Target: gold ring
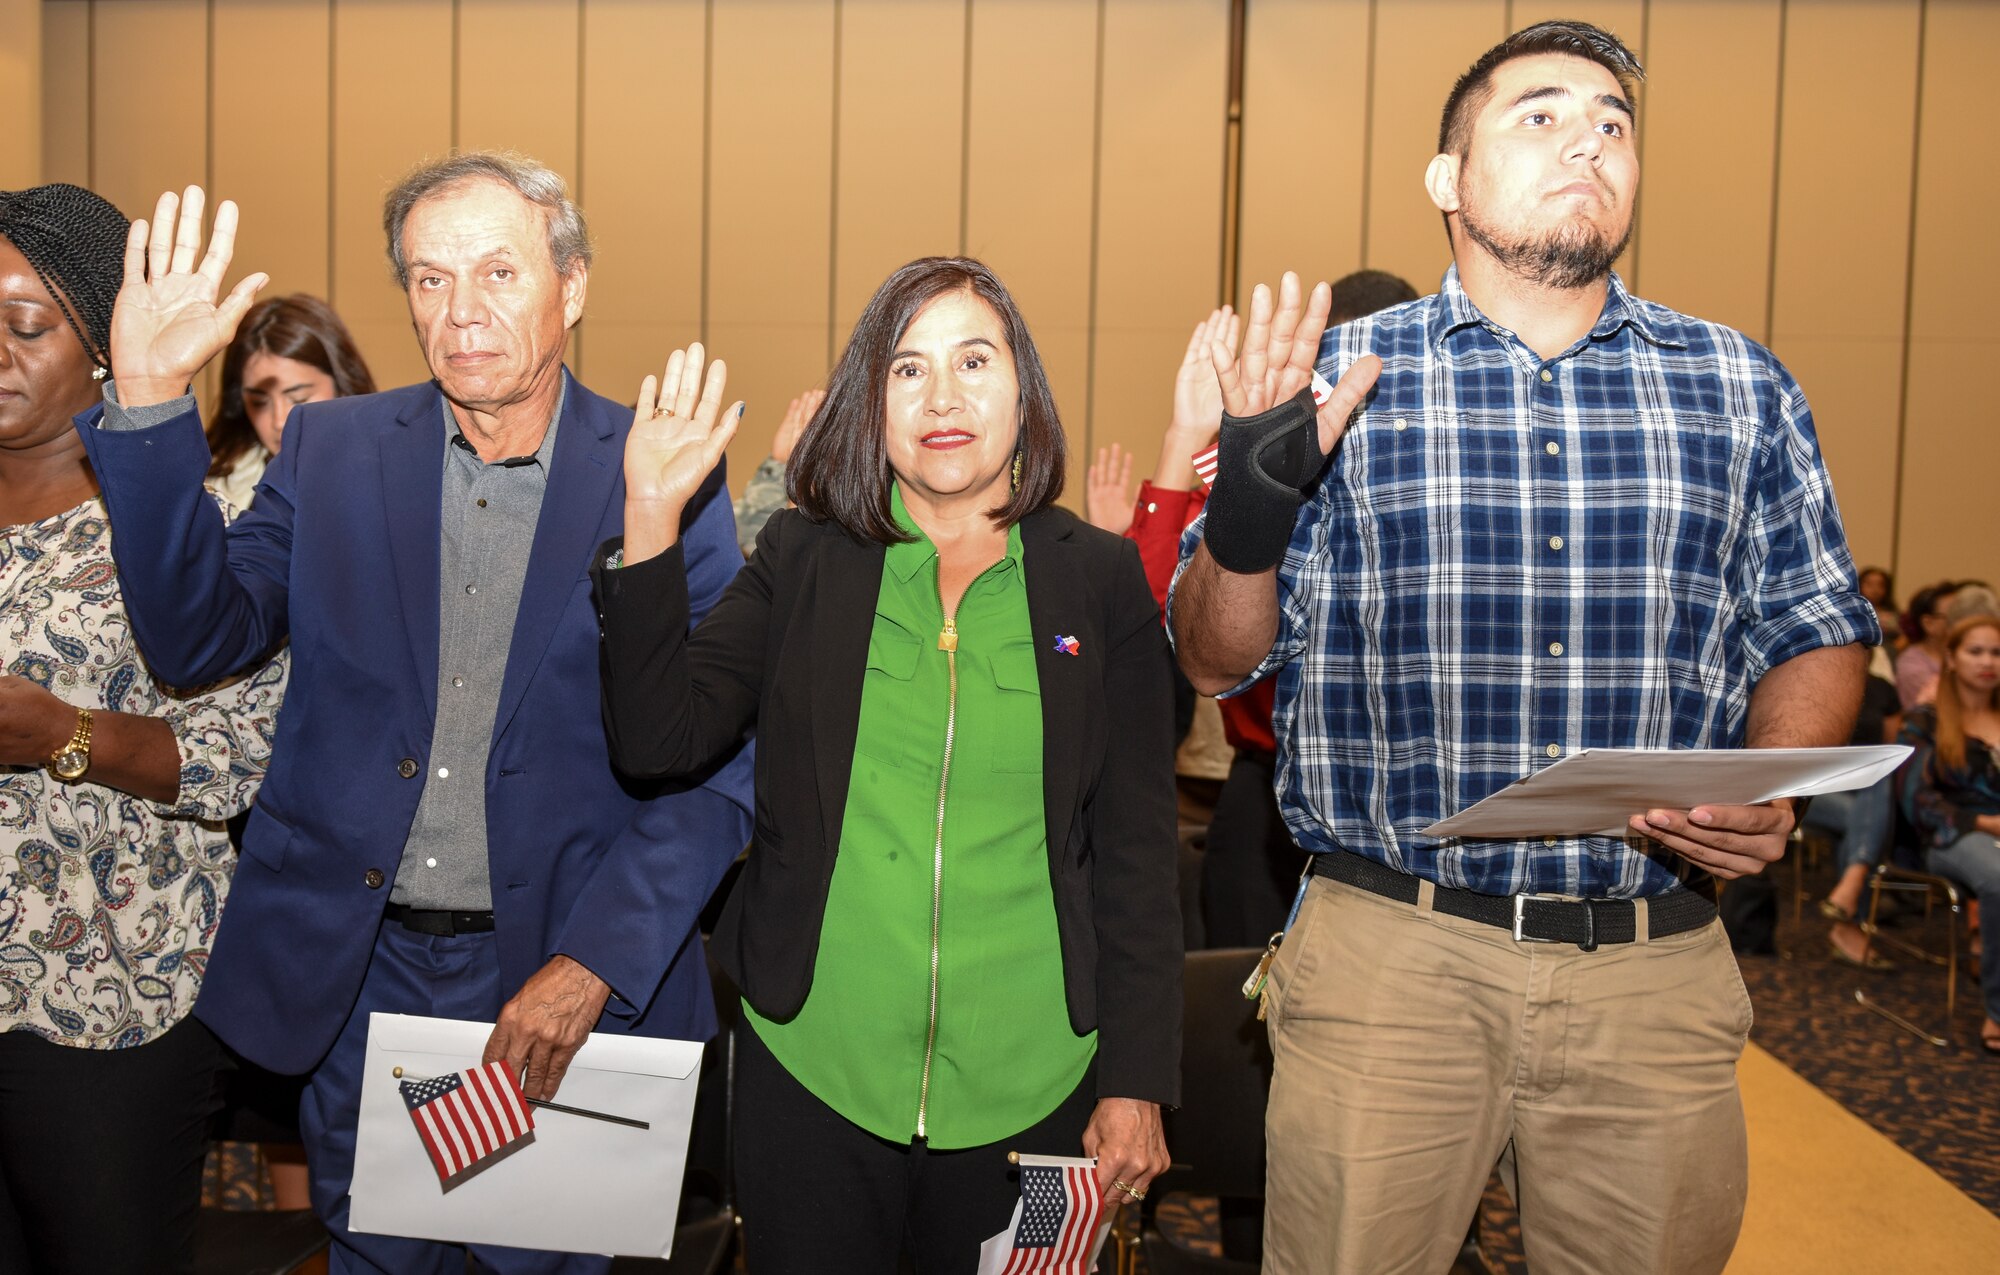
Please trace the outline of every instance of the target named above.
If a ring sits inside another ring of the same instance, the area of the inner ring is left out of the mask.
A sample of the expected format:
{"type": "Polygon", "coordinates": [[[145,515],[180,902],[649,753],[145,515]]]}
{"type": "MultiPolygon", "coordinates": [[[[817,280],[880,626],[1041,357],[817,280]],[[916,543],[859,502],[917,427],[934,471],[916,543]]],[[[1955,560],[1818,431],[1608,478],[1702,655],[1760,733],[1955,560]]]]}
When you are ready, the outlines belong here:
{"type": "Polygon", "coordinates": [[[1115,1180],[1112,1184],[1114,1188],[1122,1191],[1135,1201],[1144,1199],[1146,1195],[1145,1191],[1137,1189],[1121,1180],[1115,1180]]]}

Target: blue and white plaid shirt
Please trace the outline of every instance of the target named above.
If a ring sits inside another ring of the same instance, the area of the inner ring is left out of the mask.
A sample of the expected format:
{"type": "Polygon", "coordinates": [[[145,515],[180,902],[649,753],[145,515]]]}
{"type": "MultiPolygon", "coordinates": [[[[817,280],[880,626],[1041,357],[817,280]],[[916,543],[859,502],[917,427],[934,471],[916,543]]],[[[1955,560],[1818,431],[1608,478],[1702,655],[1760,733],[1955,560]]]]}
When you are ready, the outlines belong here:
{"type": "MultiPolygon", "coordinates": [[[[1590,747],[1741,747],[1750,692],[1767,669],[1817,647],[1880,641],[1874,610],[1861,596],[1803,393],[1774,355],[1739,333],[1630,296],[1614,275],[1601,318],[1584,339],[1547,361],[1475,308],[1452,268],[1439,293],[1328,331],[1317,364],[1330,382],[1364,352],[1380,355],[1385,369],[1301,515],[1279,572],[1280,624],[1274,647],[1250,680],[1276,673],[1277,793],[1292,835],[1309,852],[1344,849],[1438,883],[1497,895],[1529,891],[1592,897],[1640,897],[1672,888],[1691,868],[1644,838],[1428,839],[1417,832],[1567,754],[1590,747]]],[[[1182,539],[1182,570],[1204,530],[1203,518],[1182,539]]]]}

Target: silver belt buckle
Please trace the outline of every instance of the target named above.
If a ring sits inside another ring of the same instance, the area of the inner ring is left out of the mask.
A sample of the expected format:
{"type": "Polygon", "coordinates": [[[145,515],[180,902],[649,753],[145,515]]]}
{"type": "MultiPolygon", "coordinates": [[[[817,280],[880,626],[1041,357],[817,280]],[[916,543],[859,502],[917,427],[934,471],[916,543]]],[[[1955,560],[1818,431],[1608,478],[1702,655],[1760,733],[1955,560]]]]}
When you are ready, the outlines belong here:
{"type": "Polygon", "coordinates": [[[1562,902],[1571,901],[1566,895],[1542,893],[1522,893],[1513,896],[1513,915],[1512,938],[1518,942],[1558,943],[1563,940],[1525,935],[1523,930],[1525,915],[1525,903],[1530,900],[1562,902]]]}

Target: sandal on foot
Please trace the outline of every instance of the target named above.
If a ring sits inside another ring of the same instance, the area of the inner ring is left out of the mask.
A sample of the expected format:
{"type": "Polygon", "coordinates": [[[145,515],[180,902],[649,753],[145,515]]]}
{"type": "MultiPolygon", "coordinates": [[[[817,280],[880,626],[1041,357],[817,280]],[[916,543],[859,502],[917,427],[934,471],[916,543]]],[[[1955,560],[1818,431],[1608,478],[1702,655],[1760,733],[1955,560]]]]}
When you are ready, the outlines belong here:
{"type": "Polygon", "coordinates": [[[1838,922],[1851,923],[1857,922],[1855,914],[1843,908],[1831,899],[1827,898],[1819,901],[1816,908],[1822,917],[1838,922]]]}
{"type": "Polygon", "coordinates": [[[1858,958],[1851,955],[1829,936],[1829,947],[1834,960],[1840,963],[1870,971],[1887,971],[1895,968],[1895,963],[1877,955],[1871,950],[1864,950],[1864,957],[1858,958]]]}

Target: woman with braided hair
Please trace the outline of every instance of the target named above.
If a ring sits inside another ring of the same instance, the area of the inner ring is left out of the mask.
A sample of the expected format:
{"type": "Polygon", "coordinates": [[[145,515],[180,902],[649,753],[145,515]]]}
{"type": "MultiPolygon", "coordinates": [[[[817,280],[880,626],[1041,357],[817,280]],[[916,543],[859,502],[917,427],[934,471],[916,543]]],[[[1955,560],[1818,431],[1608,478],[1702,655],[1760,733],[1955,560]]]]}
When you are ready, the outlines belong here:
{"type": "Polygon", "coordinates": [[[0,1271],[159,1272],[189,1269],[204,1149],[224,1054],[214,1037],[191,1014],[234,865],[223,821],[249,805],[262,778],[288,665],[282,654],[235,682],[187,692],[157,684],[136,647],[111,556],[111,529],[71,417],[97,402],[109,365],[111,311],[122,280],[127,219],[101,197],[72,185],[0,192],[0,1271]]]}

